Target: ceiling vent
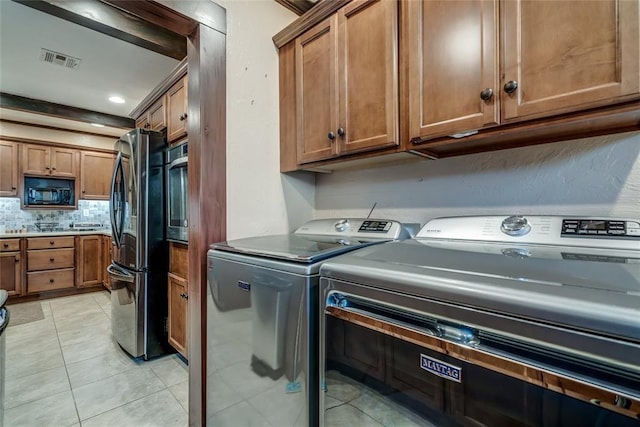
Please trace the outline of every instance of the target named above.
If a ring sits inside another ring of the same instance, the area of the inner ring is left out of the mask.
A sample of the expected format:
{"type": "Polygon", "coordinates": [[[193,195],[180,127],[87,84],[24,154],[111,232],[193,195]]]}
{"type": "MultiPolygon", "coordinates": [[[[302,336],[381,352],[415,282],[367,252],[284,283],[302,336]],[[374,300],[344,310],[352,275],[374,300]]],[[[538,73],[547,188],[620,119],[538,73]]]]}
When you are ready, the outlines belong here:
{"type": "Polygon", "coordinates": [[[81,59],[57,52],[42,48],[41,49],[40,60],[46,62],[57,65],[67,68],[74,69],[78,69],[81,61],[81,59]]]}

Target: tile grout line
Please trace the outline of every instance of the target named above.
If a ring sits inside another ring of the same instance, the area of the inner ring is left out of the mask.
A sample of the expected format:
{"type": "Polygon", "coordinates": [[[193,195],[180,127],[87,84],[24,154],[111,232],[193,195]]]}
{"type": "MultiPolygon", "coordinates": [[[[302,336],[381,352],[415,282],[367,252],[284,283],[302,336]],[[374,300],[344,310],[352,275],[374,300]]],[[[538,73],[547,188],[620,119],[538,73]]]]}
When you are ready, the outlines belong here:
{"type": "Polygon", "coordinates": [[[52,319],[53,319],[54,327],[56,331],[56,337],[58,341],[59,346],[63,361],[69,387],[73,401],[76,412],[78,422],[82,427],[82,422],[80,416],[76,400],[74,391],[70,381],[69,370],[68,372],[67,364],[64,353],[62,350],[61,342],[60,341],[59,334],[56,322],[56,317],[54,314],[54,308],[50,304],[52,319]]]}

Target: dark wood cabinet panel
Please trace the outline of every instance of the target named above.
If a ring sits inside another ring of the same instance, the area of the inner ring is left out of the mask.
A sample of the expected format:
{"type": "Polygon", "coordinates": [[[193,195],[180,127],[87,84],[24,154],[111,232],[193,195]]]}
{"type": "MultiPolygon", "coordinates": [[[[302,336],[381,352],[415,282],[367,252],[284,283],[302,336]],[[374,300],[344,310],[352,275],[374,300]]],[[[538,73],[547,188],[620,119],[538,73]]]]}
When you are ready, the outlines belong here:
{"type": "Polygon", "coordinates": [[[114,154],[86,151],[81,151],[80,185],[81,189],[80,199],[103,200],[108,200],[110,195],[110,190],[111,180],[115,158],[114,154]]]}
{"type": "MultiPolygon", "coordinates": [[[[3,289],[7,291],[9,296],[17,296],[22,295],[22,270],[21,253],[18,251],[8,251],[6,252],[0,252],[0,289],[3,289]]],[[[2,241],[3,244],[7,242],[2,241]]]]}
{"type": "Polygon", "coordinates": [[[18,179],[18,148],[19,144],[14,142],[0,140],[0,196],[14,197],[17,195],[18,179]]]}
{"type": "Polygon", "coordinates": [[[502,88],[502,113],[505,120],[530,116],[540,117],[612,103],[621,97],[640,94],[640,35],[638,15],[639,5],[637,1],[609,0],[594,2],[586,9],[583,3],[574,1],[542,2],[527,0],[502,1],[503,55],[503,86],[510,81],[517,81],[517,87],[512,94],[506,94],[502,88]]]}
{"type": "Polygon", "coordinates": [[[103,276],[103,261],[102,256],[103,240],[101,235],[90,235],[88,236],[78,236],[76,246],[77,261],[76,264],[76,286],[78,288],[102,284],[103,276]]]}
{"type": "Polygon", "coordinates": [[[187,349],[188,325],[187,319],[188,305],[188,291],[187,280],[179,277],[169,272],[168,277],[168,305],[169,309],[168,320],[168,341],[173,347],[185,357],[188,357],[187,349]]]}
{"type": "Polygon", "coordinates": [[[357,0],[342,8],[338,14],[338,79],[340,107],[338,125],[336,131],[340,155],[394,146],[398,145],[397,125],[398,121],[398,76],[397,72],[398,54],[398,30],[397,26],[398,14],[398,3],[394,1],[366,0],[357,0]]]}
{"type": "Polygon", "coordinates": [[[499,124],[498,102],[496,93],[499,89],[498,62],[498,37],[497,28],[498,0],[443,1],[413,1],[405,3],[406,10],[403,15],[407,48],[407,70],[405,76],[408,86],[408,106],[410,137],[427,137],[453,134],[499,124]],[[488,99],[483,101],[481,94],[488,99]]]}
{"type": "Polygon", "coordinates": [[[171,143],[181,138],[187,134],[187,107],[188,103],[187,90],[187,75],[173,85],[166,93],[166,115],[167,141],[171,143]]]}
{"type": "Polygon", "coordinates": [[[77,177],[79,157],[79,150],[70,149],[58,147],[51,147],[44,145],[40,145],[22,144],[22,170],[23,174],[32,175],[45,175],[55,177],[73,178],[77,177]]]}

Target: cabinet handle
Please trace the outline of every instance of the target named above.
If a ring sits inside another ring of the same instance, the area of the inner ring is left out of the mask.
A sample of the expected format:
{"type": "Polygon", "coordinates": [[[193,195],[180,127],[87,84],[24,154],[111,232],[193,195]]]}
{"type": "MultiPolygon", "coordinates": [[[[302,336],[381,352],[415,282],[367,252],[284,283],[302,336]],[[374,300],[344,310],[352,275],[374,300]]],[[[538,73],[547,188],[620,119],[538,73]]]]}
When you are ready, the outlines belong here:
{"type": "Polygon", "coordinates": [[[482,100],[486,101],[490,100],[493,96],[493,90],[490,88],[486,88],[480,92],[480,97],[482,100]]]}
{"type": "Polygon", "coordinates": [[[46,171],[47,170],[51,169],[49,167],[45,167],[46,171]]]}
{"type": "Polygon", "coordinates": [[[50,262],[54,262],[56,260],[54,258],[50,258],[50,262]]]}
{"type": "Polygon", "coordinates": [[[51,244],[49,245],[53,245],[56,243],[53,241],[48,242],[51,244]]]}
{"type": "Polygon", "coordinates": [[[4,243],[3,246],[4,248],[8,248],[9,247],[8,243],[4,243]]]}
{"type": "Polygon", "coordinates": [[[56,170],[56,167],[52,167],[52,170],[56,170]]]}
{"type": "Polygon", "coordinates": [[[19,261],[20,261],[18,257],[15,257],[14,259],[15,263],[19,263],[19,261]]]}
{"type": "Polygon", "coordinates": [[[52,277],[49,281],[50,283],[54,283],[54,279],[52,277]]]}
{"type": "Polygon", "coordinates": [[[16,190],[16,187],[14,186],[11,187],[12,190],[16,190]]]}
{"type": "Polygon", "coordinates": [[[182,293],[181,292],[180,297],[186,300],[188,300],[188,295],[184,293],[182,293]]]}
{"type": "Polygon", "coordinates": [[[86,193],[86,190],[82,190],[82,193],[86,193]]]}
{"type": "Polygon", "coordinates": [[[344,137],[345,133],[345,130],[341,127],[339,128],[338,128],[337,132],[340,137],[344,137]]]}
{"type": "Polygon", "coordinates": [[[187,113],[183,113],[185,114],[181,114],[179,117],[179,120],[182,121],[186,120],[187,118],[187,113]]]}
{"type": "Polygon", "coordinates": [[[504,86],[504,90],[507,94],[511,94],[515,92],[517,90],[518,86],[518,85],[517,81],[515,81],[511,80],[513,81],[508,81],[504,86]]]}
{"type": "Polygon", "coordinates": [[[335,140],[336,136],[334,132],[329,132],[328,135],[328,139],[332,141],[335,140]]]}

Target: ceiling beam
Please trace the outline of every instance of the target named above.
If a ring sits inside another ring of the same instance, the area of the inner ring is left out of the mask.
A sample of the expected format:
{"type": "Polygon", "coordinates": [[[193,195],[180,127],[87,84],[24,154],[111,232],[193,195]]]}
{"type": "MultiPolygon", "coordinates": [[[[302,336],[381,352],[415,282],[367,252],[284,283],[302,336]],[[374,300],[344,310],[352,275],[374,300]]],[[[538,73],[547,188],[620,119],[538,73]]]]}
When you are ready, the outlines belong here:
{"type": "Polygon", "coordinates": [[[0,107],[5,108],[29,112],[78,121],[89,123],[96,123],[108,126],[128,129],[135,128],[135,120],[130,118],[112,115],[74,107],[19,96],[6,93],[0,92],[0,107]]]}
{"type": "Polygon", "coordinates": [[[184,37],[158,25],[147,21],[108,4],[97,0],[13,0],[13,1],[104,34],[172,58],[180,60],[186,57],[186,41],[184,37]]]}

